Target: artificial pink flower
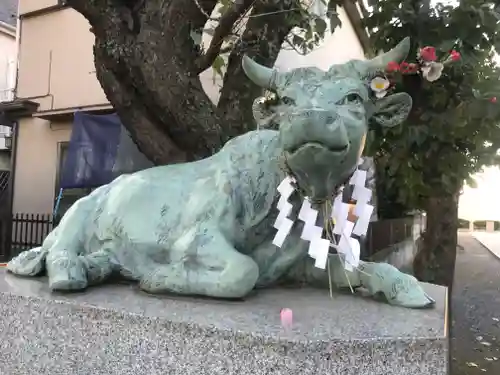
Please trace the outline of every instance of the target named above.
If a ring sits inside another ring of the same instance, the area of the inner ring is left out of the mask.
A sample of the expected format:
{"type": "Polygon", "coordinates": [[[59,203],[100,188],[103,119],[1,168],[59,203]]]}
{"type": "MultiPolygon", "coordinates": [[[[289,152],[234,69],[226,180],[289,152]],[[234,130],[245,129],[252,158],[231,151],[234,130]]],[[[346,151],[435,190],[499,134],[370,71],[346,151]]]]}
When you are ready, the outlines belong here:
{"type": "Polygon", "coordinates": [[[411,73],[416,73],[418,70],[418,65],[414,63],[410,63],[408,67],[408,72],[411,73]]]}
{"type": "Polygon", "coordinates": [[[400,67],[400,66],[397,62],[393,61],[392,61],[388,63],[386,68],[387,72],[395,72],[399,71],[400,67]]]}
{"type": "Polygon", "coordinates": [[[400,66],[400,70],[402,74],[407,74],[416,73],[418,70],[418,65],[414,63],[402,62],[400,66]]]}
{"type": "Polygon", "coordinates": [[[400,66],[401,71],[403,74],[408,73],[409,63],[405,62],[402,62],[400,66]]]}
{"type": "Polygon", "coordinates": [[[461,55],[458,51],[454,50],[453,49],[450,53],[450,57],[452,61],[457,61],[461,59],[461,55]]]}
{"type": "Polygon", "coordinates": [[[437,59],[436,51],[435,47],[429,46],[428,46],[420,49],[419,54],[420,58],[425,61],[428,62],[436,61],[437,59]]]}
{"type": "Polygon", "coordinates": [[[287,329],[291,328],[293,321],[293,313],[291,309],[287,308],[283,308],[280,313],[280,317],[282,326],[286,329],[287,329]]]}

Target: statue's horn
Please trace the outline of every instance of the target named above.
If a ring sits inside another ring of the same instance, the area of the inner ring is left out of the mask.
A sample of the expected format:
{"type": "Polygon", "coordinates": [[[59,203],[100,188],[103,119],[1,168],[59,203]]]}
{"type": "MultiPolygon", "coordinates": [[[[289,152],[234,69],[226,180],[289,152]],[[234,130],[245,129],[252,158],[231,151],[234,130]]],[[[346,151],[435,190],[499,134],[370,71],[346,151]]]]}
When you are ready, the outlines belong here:
{"type": "Polygon", "coordinates": [[[394,61],[399,63],[405,60],[410,50],[410,38],[406,37],[395,47],[389,51],[378,56],[368,61],[369,67],[377,70],[385,69],[388,63],[394,61]]]}
{"type": "Polygon", "coordinates": [[[242,66],[245,73],[250,80],[260,87],[272,90],[276,88],[276,83],[277,73],[274,69],[268,68],[257,63],[246,55],[244,55],[242,61],[242,66]]]}

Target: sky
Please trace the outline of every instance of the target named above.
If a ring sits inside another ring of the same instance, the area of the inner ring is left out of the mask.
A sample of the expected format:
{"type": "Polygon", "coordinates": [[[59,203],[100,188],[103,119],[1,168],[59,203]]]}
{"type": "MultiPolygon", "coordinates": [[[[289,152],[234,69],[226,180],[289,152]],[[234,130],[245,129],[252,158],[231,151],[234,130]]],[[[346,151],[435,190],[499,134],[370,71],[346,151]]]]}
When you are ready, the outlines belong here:
{"type": "MultiPolygon", "coordinates": [[[[500,221],[500,170],[496,167],[486,167],[483,172],[474,176],[477,183],[477,188],[464,187],[464,192],[459,201],[459,218],[470,220],[491,220],[500,221]]],[[[435,4],[439,2],[446,3],[454,5],[458,3],[456,0],[445,0],[437,1],[430,1],[435,4]]]]}
{"type": "MultiPolygon", "coordinates": [[[[464,192],[460,198],[459,205],[459,218],[470,220],[491,220],[500,221],[500,170],[496,167],[486,167],[483,172],[474,176],[477,183],[477,188],[472,188],[465,185],[464,192]]],[[[454,0],[434,0],[430,3],[434,5],[440,2],[444,4],[458,5],[458,1],[454,0]]],[[[500,63],[500,56],[498,60],[500,63]]]]}
{"type": "MultiPolygon", "coordinates": [[[[459,205],[459,217],[468,220],[491,220],[500,221],[500,170],[496,167],[486,167],[482,173],[478,173],[474,177],[477,183],[477,188],[472,188],[465,185],[464,192],[460,198],[459,205]]],[[[431,0],[431,4],[435,5],[440,2],[444,4],[458,5],[458,1],[454,0],[431,0]]],[[[366,0],[365,0],[365,6],[369,7],[366,0]]],[[[500,56],[498,60],[500,64],[500,56]]]]}
{"type": "Polygon", "coordinates": [[[475,177],[477,184],[477,188],[464,187],[464,192],[460,198],[459,205],[459,218],[470,220],[489,220],[500,221],[500,170],[496,167],[486,167],[483,173],[478,173],[475,177]]]}

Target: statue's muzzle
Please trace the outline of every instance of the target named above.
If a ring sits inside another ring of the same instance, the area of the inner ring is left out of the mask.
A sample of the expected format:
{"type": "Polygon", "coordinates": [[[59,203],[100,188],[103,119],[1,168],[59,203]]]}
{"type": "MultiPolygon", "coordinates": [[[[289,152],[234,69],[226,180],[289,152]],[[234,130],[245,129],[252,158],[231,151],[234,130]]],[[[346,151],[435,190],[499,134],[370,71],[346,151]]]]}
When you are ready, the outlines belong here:
{"type": "Polygon", "coordinates": [[[348,135],[346,129],[342,120],[336,112],[322,109],[306,109],[304,110],[291,112],[288,116],[286,123],[281,129],[281,139],[284,150],[290,153],[294,153],[305,147],[312,145],[319,146],[326,149],[331,152],[337,154],[347,153],[350,146],[348,135]]]}

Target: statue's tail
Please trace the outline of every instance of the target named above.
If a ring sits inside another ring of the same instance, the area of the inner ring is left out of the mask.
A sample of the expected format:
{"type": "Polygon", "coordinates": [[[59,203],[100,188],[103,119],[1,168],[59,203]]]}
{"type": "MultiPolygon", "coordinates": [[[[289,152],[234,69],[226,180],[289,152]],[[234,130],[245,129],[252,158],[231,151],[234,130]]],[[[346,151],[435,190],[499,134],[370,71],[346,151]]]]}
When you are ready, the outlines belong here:
{"type": "Polygon", "coordinates": [[[15,274],[22,276],[36,276],[42,273],[45,269],[45,261],[48,251],[43,249],[43,247],[38,247],[30,250],[24,251],[12,259],[7,265],[7,270],[15,274]]]}
{"type": "Polygon", "coordinates": [[[7,270],[17,275],[24,276],[36,276],[45,271],[45,261],[49,250],[56,238],[58,228],[55,228],[45,239],[42,246],[38,247],[22,252],[7,263],[7,270]]]}

